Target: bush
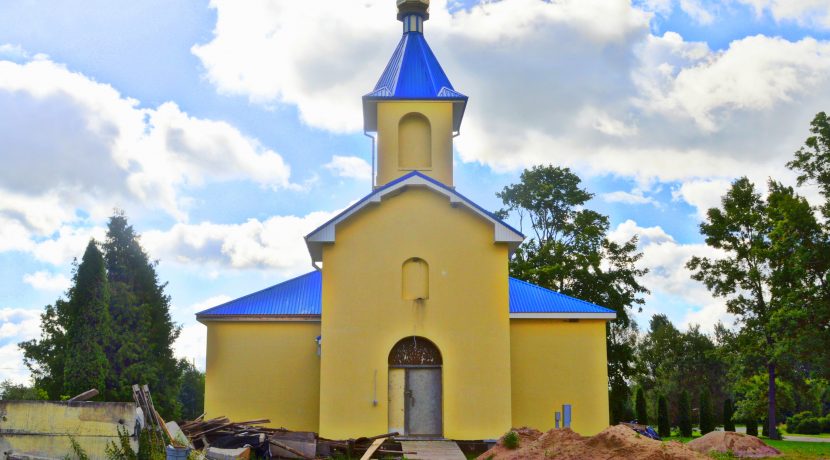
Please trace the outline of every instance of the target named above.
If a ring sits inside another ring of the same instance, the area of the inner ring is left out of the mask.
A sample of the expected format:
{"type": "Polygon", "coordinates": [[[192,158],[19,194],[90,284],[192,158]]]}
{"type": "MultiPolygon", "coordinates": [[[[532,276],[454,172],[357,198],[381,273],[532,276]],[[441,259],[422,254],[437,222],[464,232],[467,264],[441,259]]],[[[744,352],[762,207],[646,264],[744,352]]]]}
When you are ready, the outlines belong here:
{"type": "Polygon", "coordinates": [[[519,444],[519,434],[515,431],[510,431],[504,435],[503,440],[503,444],[506,448],[511,449],[516,449],[519,444]]]}
{"type": "Polygon", "coordinates": [[[809,418],[814,418],[812,412],[808,411],[805,411],[795,414],[794,414],[787,419],[787,431],[790,433],[800,433],[800,426],[803,421],[809,418]]]}
{"type": "Polygon", "coordinates": [[[798,431],[795,433],[804,434],[819,434],[821,431],[821,423],[817,417],[809,417],[802,420],[798,427],[798,431]]]}
{"type": "Polygon", "coordinates": [[[830,433],[830,414],[827,415],[821,419],[821,429],[823,433],[830,433]]]}
{"type": "Polygon", "coordinates": [[[758,435],[758,422],[756,419],[752,418],[748,420],[746,420],[746,434],[751,435],[757,437],[758,435]]]}
{"type": "Polygon", "coordinates": [[[735,431],[735,425],[733,419],[732,419],[734,412],[731,399],[728,398],[724,400],[723,412],[724,426],[724,431],[735,431]]]}
{"type": "Polygon", "coordinates": [[[702,436],[710,432],[714,431],[715,426],[714,413],[712,405],[711,396],[710,392],[708,388],[704,388],[701,392],[699,402],[699,427],[702,436]]]}
{"type": "Polygon", "coordinates": [[[658,400],[658,435],[661,437],[667,437],[671,435],[668,411],[667,402],[665,397],[661,395],[658,400]]]}
{"type": "Polygon", "coordinates": [[[636,394],[635,402],[636,412],[636,418],[637,422],[644,425],[648,425],[648,420],[646,402],[643,389],[638,387],[636,394]]]}
{"type": "Polygon", "coordinates": [[[691,407],[688,392],[684,390],[680,396],[678,407],[679,407],[679,427],[681,436],[686,437],[692,437],[691,407]]]}

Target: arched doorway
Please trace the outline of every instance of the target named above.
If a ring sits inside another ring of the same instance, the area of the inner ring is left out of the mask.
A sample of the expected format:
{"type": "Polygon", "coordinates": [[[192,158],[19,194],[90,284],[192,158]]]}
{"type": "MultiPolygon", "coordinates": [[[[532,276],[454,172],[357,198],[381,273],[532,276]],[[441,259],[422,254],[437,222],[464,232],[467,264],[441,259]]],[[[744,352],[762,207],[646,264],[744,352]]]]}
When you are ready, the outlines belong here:
{"type": "Polygon", "coordinates": [[[400,432],[407,436],[441,437],[443,433],[442,424],[442,358],[440,352],[433,342],[423,337],[410,336],[397,342],[390,352],[388,360],[389,370],[389,430],[400,432]]]}

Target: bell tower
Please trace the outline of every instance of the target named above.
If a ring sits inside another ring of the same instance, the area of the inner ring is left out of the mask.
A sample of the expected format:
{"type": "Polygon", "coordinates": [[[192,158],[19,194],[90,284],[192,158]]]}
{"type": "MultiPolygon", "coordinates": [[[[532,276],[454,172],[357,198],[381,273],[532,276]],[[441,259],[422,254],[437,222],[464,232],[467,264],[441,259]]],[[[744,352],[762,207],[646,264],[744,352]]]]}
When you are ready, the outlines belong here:
{"type": "Polygon", "coordinates": [[[377,163],[376,176],[373,180],[374,187],[379,187],[413,171],[418,171],[449,186],[453,186],[453,137],[458,134],[468,97],[454,90],[423,35],[424,23],[429,17],[429,0],[397,0],[398,13],[397,17],[403,24],[403,36],[373,91],[363,97],[364,131],[376,133],[377,141],[377,163]]]}

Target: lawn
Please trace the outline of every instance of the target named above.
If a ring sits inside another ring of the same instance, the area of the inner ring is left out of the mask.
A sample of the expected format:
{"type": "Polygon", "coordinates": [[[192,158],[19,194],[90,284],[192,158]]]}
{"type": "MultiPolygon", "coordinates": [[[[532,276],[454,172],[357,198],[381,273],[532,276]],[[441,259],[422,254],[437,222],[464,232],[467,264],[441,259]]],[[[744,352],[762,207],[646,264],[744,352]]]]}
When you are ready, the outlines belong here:
{"type": "MultiPolygon", "coordinates": [[[[782,456],[773,458],[789,460],[824,459],[830,459],[830,443],[822,442],[781,441],[770,440],[766,438],[762,438],[764,442],[782,452],[782,456]]],[[[686,443],[695,438],[681,437],[675,437],[663,438],[666,440],[676,440],[686,443]]],[[[719,459],[732,459],[737,457],[726,455],[716,455],[712,458],[719,459]]]]}

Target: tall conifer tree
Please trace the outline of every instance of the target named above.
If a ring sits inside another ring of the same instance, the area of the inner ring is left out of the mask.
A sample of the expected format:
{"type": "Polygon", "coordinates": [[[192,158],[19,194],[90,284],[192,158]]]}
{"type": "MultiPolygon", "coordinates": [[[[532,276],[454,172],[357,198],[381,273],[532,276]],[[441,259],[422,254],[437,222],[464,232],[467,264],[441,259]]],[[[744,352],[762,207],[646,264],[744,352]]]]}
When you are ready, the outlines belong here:
{"type": "Polygon", "coordinates": [[[117,398],[128,401],[131,397],[131,383],[149,383],[154,396],[154,401],[159,411],[168,418],[178,417],[180,405],[177,400],[179,385],[179,373],[171,346],[180,333],[172,321],[169,311],[169,298],[164,291],[165,285],[159,282],[155,269],[156,263],[150,261],[140,244],[138,238],[123,212],[116,212],[109,220],[106,242],[104,246],[111,291],[110,309],[116,341],[107,352],[113,367],[111,377],[117,398]]]}
{"type": "Polygon", "coordinates": [[[87,390],[94,388],[106,394],[106,381],[109,371],[109,365],[105,352],[105,348],[110,338],[109,302],[110,298],[104,259],[94,240],[90,240],[74,276],[74,285],[69,292],[64,374],[63,385],[65,395],[75,395],[87,390]]]}

